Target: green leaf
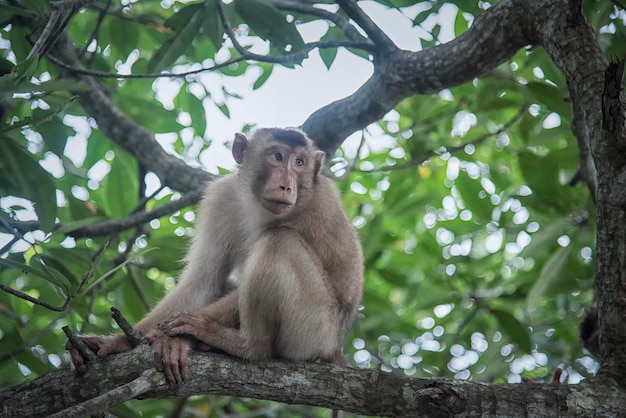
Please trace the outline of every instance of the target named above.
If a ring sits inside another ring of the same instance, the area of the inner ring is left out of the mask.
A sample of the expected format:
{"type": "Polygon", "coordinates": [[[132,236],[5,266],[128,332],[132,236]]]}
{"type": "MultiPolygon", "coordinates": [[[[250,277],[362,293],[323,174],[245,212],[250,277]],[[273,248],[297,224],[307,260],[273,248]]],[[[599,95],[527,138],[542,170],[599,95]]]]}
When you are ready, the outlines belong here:
{"type": "Polygon", "coordinates": [[[203,24],[203,32],[210,40],[214,47],[214,51],[218,51],[223,43],[224,31],[217,12],[216,3],[217,0],[208,0],[205,2],[206,8],[205,18],[203,24]]]}
{"type": "Polygon", "coordinates": [[[272,46],[282,53],[293,52],[299,50],[304,46],[304,42],[294,23],[288,23],[286,19],[286,15],[277,9],[273,4],[272,0],[237,0],[235,3],[235,8],[237,12],[244,20],[254,32],[258,36],[270,42],[272,46]]]}
{"type": "Polygon", "coordinates": [[[254,83],[253,86],[253,90],[256,90],[262,86],[269,78],[273,71],[274,66],[272,64],[264,63],[260,63],[259,65],[262,70],[261,74],[254,83]]]}
{"type": "Polygon", "coordinates": [[[23,272],[45,280],[62,290],[65,295],[69,295],[71,291],[71,282],[62,274],[57,270],[41,263],[37,260],[33,258],[31,260],[31,265],[22,263],[6,258],[0,258],[0,264],[9,267],[19,270],[23,272]]]}
{"type": "Polygon", "coordinates": [[[156,72],[168,67],[175,62],[177,58],[184,54],[200,31],[205,15],[205,8],[196,4],[186,7],[180,10],[177,15],[184,13],[184,16],[180,17],[180,22],[176,19],[173,24],[170,20],[169,25],[180,26],[177,32],[173,38],[167,41],[153,54],[148,65],[148,72],[156,72]],[[191,15],[190,19],[186,19],[187,15],[191,15]],[[181,24],[185,18],[185,25],[181,24]]]}
{"type": "Polygon", "coordinates": [[[323,49],[319,49],[319,54],[327,69],[331,69],[330,68],[334,61],[336,57],[338,52],[338,48],[321,48],[323,49]]]}
{"type": "Polygon", "coordinates": [[[139,29],[137,24],[131,21],[119,19],[120,18],[113,18],[110,23],[109,28],[109,34],[112,45],[112,49],[120,58],[125,59],[132,50],[136,48],[139,38],[139,29]]]}
{"type": "Polygon", "coordinates": [[[565,247],[560,247],[546,262],[542,267],[538,276],[528,294],[526,298],[526,310],[529,311],[533,310],[540,297],[546,293],[546,291],[560,279],[563,273],[564,268],[568,260],[573,247],[572,245],[565,247]]]}
{"type": "Polygon", "coordinates": [[[40,116],[34,117],[28,117],[23,120],[20,120],[11,124],[0,125],[0,134],[8,134],[21,131],[21,128],[27,126],[33,126],[33,127],[52,120],[54,116],[65,111],[76,100],[77,96],[73,96],[73,97],[61,106],[51,111],[43,112],[40,116]]]}
{"type": "Polygon", "coordinates": [[[564,114],[568,114],[570,110],[570,104],[565,101],[565,96],[563,91],[557,87],[548,84],[536,82],[529,82],[526,87],[538,104],[547,106],[549,110],[556,112],[562,115],[564,114]]]}
{"type": "Polygon", "coordinates": [[[488,198],[480,198],[478,194],[486,194],[481,184],[479,179],[471,179],[465,171],[460,172],[455,182],[456,188],[467,207],[475,215],[474,219],[481,223],[485,223],[492,220],[492,216],[493,206],[488,198]]]}
{"type": "Polygon", "coordinates": [[[8,13],[4,15],[7,16],[7,14],[17,15],[27,17],[34,17],[38,14],[30,10],[19,7],[11,6],[3,1],[1,2],[0,3],[0,11],[5,11],[3,12],[8,13]]]}
{"type": "Polygon", "coordinates": [[[437,2],[428,9],[421,12],[417,14],[413,21],[413,26],[417,26],[422,24],[427,18],[434,14],[438,13],[439,10],[444,3],[442,2],[437,2]]]}
{"type": "Polygon", "coordinates": [[[139,257],[152,251],[156,250],[156,248],[148,248],[135,252],[123,262],[117,265],[100,276],[83,288],[82,295],[106,279],[112,276],[116,272],[130,263],[134,261],[139,257]]]}
{"type": "Polygon", "coordinates": [[[187,110],[189,111],[192,121],[192,125],[197,135],[204,137],[206,130],[207,125],[206,116],[202,100],[198,99],[193,93],[187,91],[187,98],[188,96],[187,105],[188,105],[187,110]]]}
{"type": "Polygon", "coordinates": [[[220,104],[222,105],[217,105],[220,111],[228,118],[230,118],[230,111],[227,105],[225,104],[220,104]]]}
{"type": "Polygon", "coordinates": [[[47,0],[17,0],[19,4],[23,6],[27,9],[36,12],[39,16],[49,12],[49,5],[47,0]]]}
{"type": "Polygon", "coordinates": [[[532,235],[532,239],[529,245],[522,250],[519,255],[521,257],[537,257],[549,253],[557,245],[557,238],[567,233],[568,228],[572,226],[572,221],[568,218],[564,218],[560,219],[555,219],[546,225],[541,227],[541,229],[532,235]]]}
{"type": "Polygon", "coordinates": [[[39,57],[36,55],[34,55],[20,62],[16,65],[14,70],[17,76],[24,78],[27,78],[33,75],[37,68],[39,61],[39,57]]]}
{"type": "Polygon", "coordinates": [[[201,1],[200,3],[194,3],[181,8],[181,9],[166,20],[163,25],[177,32],[178,32],[185,28],[198,12],[202,12],[205,7],[201,1]]]}
{"type": "MultiPolygon", "coordinates": [[[[42,123],[37,127],[37,131],[41,134],[44,141],[51,151],[57,155],[62,156],[67,142],[68,136],[72,135],[74,131],[63,123],[58,116],[54,116],[47,121],[42,123]]],[[[35,115],[45,113],[37,108],[33,113],[35,115]]]]}
{"type": "Polygon", "coordinates": [[[84,161],[83,166],[88,169],[92,167],[96,163],[104,158],[107,151],[110,151],[113,145],[113,144],[108,138],[104,136],[100,130],[94,129],[91,133],[88,139],[87,146],[87,153],[84,161]]]}
{"type": "Polygon", "coordinates": [[[463,15],[463,10],[459,9],[456,16],[454,26],[454,32],[457,37],[468,30],[469,26],[467,21],[463,15]]]}
{"type": "Polygon", "coordinates": [[[21,24],[16,24],[8,33],[8,38],[11,43],[11,48],[12,52],[16,55],[16,62],[20,63],[21,61],[26,60],[27,57],[32,48],[32,44],[28,41],[31,31],[28,27],[21,24]]]}
{"type": "Polygon", "coordinates": [[[33,201],[41,229],[45,231],[51,231],[55,223],[57,209],[56,202],[56,191],[50,176],[38,163],[34,156],[20,147],[10,138],[0,136],[0,196],[12,195],[22,197],[33,201]]]}
{"type": "Polygon", "coordinates": [[[115,157],[111,165],[111,169],[106,178],[106,189],[107,201],[105,202],[107,214],[113,218],[121,218],[131,213],[136,207],[138,200],[138,176],[137,161],[125,152],[119,149],[115,150],[115,157]]]}
{"type": "Polygon", "coordinates": [[[499,330],[505,335],[525,353],[530,353],[531,349],[531,341],[528,333],[528,329],[509,312],[497,309],[489,309],[490,313],[494,315],[500,326],[499,330]]]}
{"type": "MultiPolygon", "coordinates": [[[[339,48],[321,48],[318,50],[322,61],[329,70],[336,57],[339,48]]],[[[335,26],[331,26],[320,40],[323,41],[334,41],[346,39],[342,30],[335,26]]]]}

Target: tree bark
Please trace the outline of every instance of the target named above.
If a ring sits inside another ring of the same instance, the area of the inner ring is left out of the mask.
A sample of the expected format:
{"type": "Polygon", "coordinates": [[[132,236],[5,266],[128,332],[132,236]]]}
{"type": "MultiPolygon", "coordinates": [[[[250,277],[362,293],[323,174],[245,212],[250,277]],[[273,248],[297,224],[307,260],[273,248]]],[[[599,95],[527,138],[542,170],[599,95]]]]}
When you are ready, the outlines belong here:
{"type": "Polygon", "coordinates": [[[591,384],[573,385],[543,384],[496,384],[490,385],[444,378],[432,379],[416,379],[369,369],[357,369],[319,363],[249,362],[217,354],[194,352],[190,359],[190,379],[183,384],[173,388],[166,383],[163,375],[152,370],[152,351],[149,345],[141,345],[132,351],[108,357],[91,363],[88,372],[83,376],[77,376],[68,368],[50,373],[31,382],[0,391],[0,417],[45,416],[56,413],[58,417],[84,416],[137,396],[142,399],[153,398],[186,397],[201,394],[214,394],[265,399],[286,403],[319,406],[349,411],[364,415],[409,417],[484,416],[588,416],[600,413],[604,416],[617,416],[626,409],[626,399],[615,390],[596,391],[591,384]]]}

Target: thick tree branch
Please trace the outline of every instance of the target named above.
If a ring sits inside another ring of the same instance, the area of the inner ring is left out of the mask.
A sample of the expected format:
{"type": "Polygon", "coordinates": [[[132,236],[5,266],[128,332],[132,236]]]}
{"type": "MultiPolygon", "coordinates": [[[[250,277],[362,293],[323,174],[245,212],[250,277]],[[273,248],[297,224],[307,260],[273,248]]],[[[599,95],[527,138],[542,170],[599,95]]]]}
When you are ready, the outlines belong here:
{"type": "Polygon", "coordinates": [[[626,364],[626,354],[624,348],[626,344],[626,310],[624,303],[626,296],[626,222],[626,196],[623,192],[626,188],[626,99],[623,88],[624,61],[608,64],[604,73],[603,91],[596,100],[601,102],[595,116],[596,130],[592,138],[591,145],[598,172],[597,215],[597,255],[596,288],[598,307],[600,333],[600,348],[603,365],[601,373],[616,377],[622,375],[626,364]]]}
{"type": "Polygon", "coordinates": [[[524,45],[532,43],[536,39],[525,32],[530,20],[547,12],[540,9],[545,2],[537,0],[529,1],[504,0],[493,6],[476,19],[469,30],[451,42],[416,52],[399,50],[376,62],[374,74],[359,90],[349,97],[337,101],[313,113],[301,127],[331,156],[346,137],[382,117],[403,99],[418,94],[429,94],[462,84],[487,73],[515,54],[524,45]]]}
{"type": "Polygon", "coordinates": [[[357,4],[355,0],[338,0],[337,2],[347,15],[361,27],[378,48],[380,53],[387,55],[398,49],[391,39],[385,34],[357,4]]]}
{"type": "MultiPolygon", "coordinates": [[[[162,184],[179,191],[186,192],[191,191],[204,182],[212,180],[216,177],[200,169],[191,167],[178,158],[164,151],[149,130],[136,124],[118,108],[114,104],[104,91],[100,83],[93,77],[78,75],[79,80],[83,81],[89,88],[84,91],[78,92],[79,101],[87,113],[94,117],[103,133],[116,143],[133,155],[147,170],[155,173],[160,179],[162,184]]],[[[71,40],[64,31],[50,51],[51,56],[73,68],[83,68],[75,53],[71,40]]]]}
{"type": "Polygon", "coordinates": [[[610,416],[612,409],[601,409],[613,404],[617,408],[626,408],[626,399],[608,391],[594,398],[585,385],[517,384],[490,385],[449,379],[414,379],[370,369],[355,369],[320,363],[248,362],[221,355],[193,352],[190,359],[190,380],[174,388],[169,387],[159,374],[152,372],[152,351],[150,346],[142,345],[131,351],[92,362],[86,374],[78,377],[69,369],[58,370],[26,384],[0,389],[0,415],[6,418],[20,416],[27,406],[33,415],[45,416],[62,411],[74,413],[73,405],[82,404],[88,414],[96,411],[95,405],[106,409],[114,404],[111,400],[122,401],[142,392],[141,398],[184,397],[208,393],[276,400],[280,402],[337,408],[365,415],[438,417],[455,416],[497,416],[499,411],[506,411],[517,416],[532,415],[535,405],[543,405],[541,410],[551,416],[574,415],[578,413],[601,411],[610,416]]]}

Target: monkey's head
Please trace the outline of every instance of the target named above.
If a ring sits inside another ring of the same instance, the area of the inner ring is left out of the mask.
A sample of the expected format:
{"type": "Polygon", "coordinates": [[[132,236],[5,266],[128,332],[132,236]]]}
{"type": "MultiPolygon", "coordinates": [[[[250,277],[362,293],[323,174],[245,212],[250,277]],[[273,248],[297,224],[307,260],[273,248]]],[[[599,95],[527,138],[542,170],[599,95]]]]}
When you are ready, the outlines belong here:
{"type": "Polygon", "coordinates": [[[295,129],[266,128],[257,130],[249,140],[244,134],[236,134],[232,149],[233,156],[239,165],[238,176],[263,208],[275,215],[284,216],[292,212],[294,208],[304,207],[314,194],[314,188],[323,160],[324,155],[302,131],[295,129]]]}

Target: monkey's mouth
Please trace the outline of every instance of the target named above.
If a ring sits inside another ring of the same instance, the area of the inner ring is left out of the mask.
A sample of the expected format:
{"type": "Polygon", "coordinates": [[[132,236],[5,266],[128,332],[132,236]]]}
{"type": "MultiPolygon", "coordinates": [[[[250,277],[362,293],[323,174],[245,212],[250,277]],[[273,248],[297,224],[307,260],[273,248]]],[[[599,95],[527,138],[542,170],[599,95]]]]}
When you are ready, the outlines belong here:
{"type": "Polygon", "coordinates": [[[265,203],[265,207],[270,211],[275,214],[279,214],[287,212],[293,205],[293,203],[289,201],[277,199],[268,199],[264,199],[265,203]]]}

